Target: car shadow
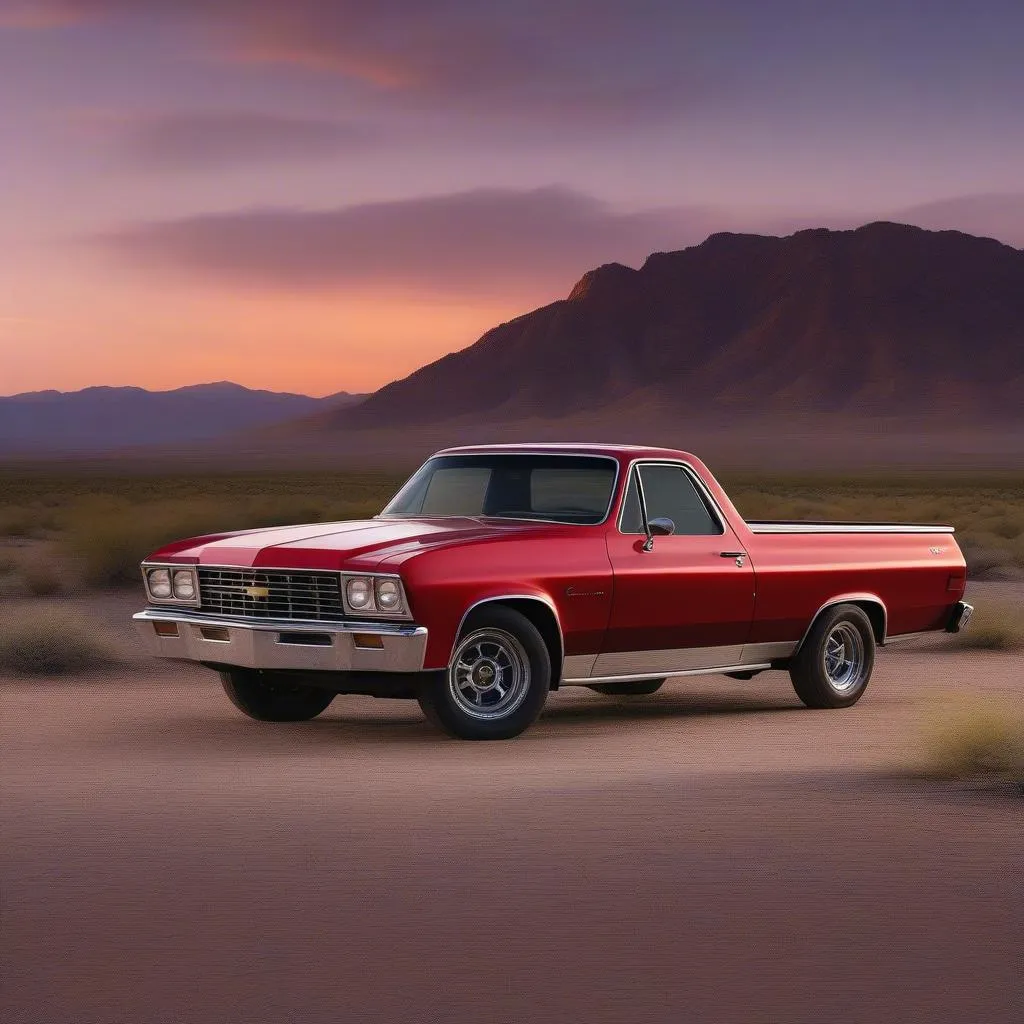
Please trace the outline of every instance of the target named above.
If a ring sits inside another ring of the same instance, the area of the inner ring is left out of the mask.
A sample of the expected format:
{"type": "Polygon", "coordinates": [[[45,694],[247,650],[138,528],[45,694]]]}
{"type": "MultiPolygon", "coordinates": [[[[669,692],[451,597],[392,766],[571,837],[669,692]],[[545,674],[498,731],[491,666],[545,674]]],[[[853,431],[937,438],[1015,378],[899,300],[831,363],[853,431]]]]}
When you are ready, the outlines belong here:
{"type": "MultiPolygon", "coordinates": [[[[184,708],[105,728],[95,736],[96,744],[126,752],[173,751],[175,758],[204,753],[215,755],[261,754],[269,757],[392,744],[398,746],[430,746],[457,741],[449,739],[427,722],[415,701],[386,701],[340,696],[322,716],[308,722],[274,723],[249,720],[228,706],[219,712],[197,708],[184,708]]],[[[613,731],[615,724],[715,717],[753,716],[806,710],[793,698],[748,694],[666,693],[634,698],[563,692],[552,696],[539,720],[523,737],[548,741],[558,736],[559,730],[575,731],[572,727],[599,725],[613,731]]]]}
{"type": "Polygon", "coordinates": [[[758,694],[716,694],[660,693],[655,695],[639,697],[614,697],[597,694],[577,697],[564,701],[557,697],[548,702],[541,720],[563,722],[581,721],[648,720],[675,718],[745,716],[783,712],[801,712],[807,710],[795,697],[783,695],[775,697],[758,694]]]}

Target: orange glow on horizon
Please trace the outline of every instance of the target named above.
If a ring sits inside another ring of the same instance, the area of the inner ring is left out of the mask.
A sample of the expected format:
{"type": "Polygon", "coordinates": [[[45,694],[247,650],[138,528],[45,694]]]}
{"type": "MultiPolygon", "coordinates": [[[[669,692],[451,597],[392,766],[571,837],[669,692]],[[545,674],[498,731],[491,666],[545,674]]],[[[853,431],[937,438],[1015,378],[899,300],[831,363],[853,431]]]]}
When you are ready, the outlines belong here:
{"type": "Polygon", "coordinates": [[[0,395],[48,389],[70,391],[94,385],[138,386],[157,391],[217,380],[230,380],[248,387],[321,396],[341,391],[370,392],[448,353],[472,344],[488,329],[528,308],[515,299],[505,303],[413,298],[406,296],[327,296],[156,289],[148,288],[99,297],[83,291],[65,301],[11,314],[0,308],[0,395]]]}

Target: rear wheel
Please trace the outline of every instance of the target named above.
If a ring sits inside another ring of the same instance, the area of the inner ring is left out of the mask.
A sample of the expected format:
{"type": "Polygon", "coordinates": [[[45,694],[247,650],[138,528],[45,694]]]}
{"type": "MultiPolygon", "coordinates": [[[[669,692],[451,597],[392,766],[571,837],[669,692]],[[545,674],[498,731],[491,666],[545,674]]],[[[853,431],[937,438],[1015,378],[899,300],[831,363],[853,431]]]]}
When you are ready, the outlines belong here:
{"type": "Polygon", "coordinates": [[[812,708],[840,708],[850,706],[857,702],[867,687],[874,664],[875,640],[872,625],[865,612],[856,605],[842,604],[824,611],[814,623],[805,641],[790,663],[790,673],[795,691],[805,705],[812,708]]]}
{"type": "Polygon", "coordinates": [[[540,714],[550,689],[551,677],[550,656],[541,634],[527,618],[509,607],[492,606],[470,616],[455,646],[449,668],[444,672],[438,673],[421,685],[418,701],[428,720],[453,736],[473,740],[507,739],[522,733],[540,714]]]}
{"type": "Polygon", "coordinates": [[[220,673],[223,687],[232,703],[247,716],[256,720],[280,722],[303,721],[314,718],[326,709],[334,699],[335,694],[331,691],[298,683],[273,673],[249,669],[234,669],[220,673]]]}
{"type": "Polygon", "coordinates": [[[612,683],[594,684],[590,685],[589,689],[605,695],[638,696],[643,696],[655,693],[663,686],[665,678],[636,681],[612,683]]]}

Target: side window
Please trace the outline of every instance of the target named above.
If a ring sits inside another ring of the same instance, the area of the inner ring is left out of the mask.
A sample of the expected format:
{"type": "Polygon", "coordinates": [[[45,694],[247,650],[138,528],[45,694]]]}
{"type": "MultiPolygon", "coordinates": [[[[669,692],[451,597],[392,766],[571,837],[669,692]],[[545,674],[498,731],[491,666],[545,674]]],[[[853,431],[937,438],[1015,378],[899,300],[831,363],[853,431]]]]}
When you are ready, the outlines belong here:
{"type": "MultiPolygon", "coordinates": [[[[669,518],[674,522],[676,535],[719,535],[724,532],[718,521],[712,514],[687,471],[682,466],[662,465],[641,465],[639,469],[643,485],[645,501],[649,518],[669,518]]],[[[621,532],[628,534],[643,534],[643,525],[635,479],[632,475],[625,498],[621,520],[621,532]]]]}

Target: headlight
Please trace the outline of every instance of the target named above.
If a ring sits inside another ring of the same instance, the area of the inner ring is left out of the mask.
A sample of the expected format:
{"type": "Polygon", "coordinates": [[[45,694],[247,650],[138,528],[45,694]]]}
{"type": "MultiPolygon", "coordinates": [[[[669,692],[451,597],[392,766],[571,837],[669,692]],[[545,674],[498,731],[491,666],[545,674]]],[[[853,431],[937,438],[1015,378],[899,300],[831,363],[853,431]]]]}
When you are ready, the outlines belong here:
{"type": "Polygon", "coordinates": [[[191,570],[176,570],[173,575],[173,594],[176,599],[187,601],[193,600],[196,595],[194,577],[191,570]]]}
{"type": "Polygon", "coordinates": [[[170,570],[166,569],[151,569],[147,575],[147,580],[150,596],[157,599],[170,599],[172,596],[172,588],[170,570]]]}
{"type": "Polygon", "coordinates": [[[171,565],[159,566],[151,566],[144,563],[142,567],[148,598],[154,602],[180,603],[186,605],[199,606],[199,589],[195,569],[171,565]]]}
{"type": "Polygon", "coordinates": [[[394,575],[353,575],[343,574],[343,590],[345,609],[349,614],[401,619],[410,618],[407,602],[401,579],[394,575]]]}
{"type": "Polygon", "coordinates": [[[371,580],[367,578],[358,577],[348,580],[346,587],[346,595],[349,606],[356,610],[368,610],[373,608],[373,592],[371,580]]]}
{"type": "Polygon", "coordinates": [[[376,604],[379,610],[385,612],[399,612],[403,610],[402,595],[400,586],[396,580],[390,579],[377,579],[375,589],[376,604]]]}

